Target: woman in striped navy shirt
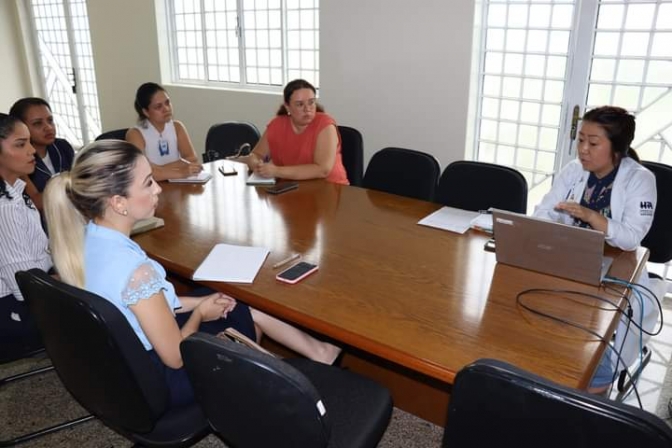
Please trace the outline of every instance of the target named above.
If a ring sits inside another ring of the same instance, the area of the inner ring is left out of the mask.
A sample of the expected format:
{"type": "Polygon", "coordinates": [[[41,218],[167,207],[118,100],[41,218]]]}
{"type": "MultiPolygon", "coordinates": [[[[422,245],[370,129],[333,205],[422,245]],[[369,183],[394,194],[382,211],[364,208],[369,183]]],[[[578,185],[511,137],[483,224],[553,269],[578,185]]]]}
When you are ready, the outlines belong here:
{"type": "Polygon", "coordinates": [[[12,345],[19,345],[22,340],[32,337],[37,333],[28,313],[14,276],[17,271],[38,268],[48,271],[52,266],[52,261],[48,251],[48,240],[41,226],[40,215],[25,190],[26,183],[20,178],[32,173],[35,168],[35,151],[30,142],[30,133],[26,125],[17,118],[0,113],[0,340],[3,346],[12,345]]]}

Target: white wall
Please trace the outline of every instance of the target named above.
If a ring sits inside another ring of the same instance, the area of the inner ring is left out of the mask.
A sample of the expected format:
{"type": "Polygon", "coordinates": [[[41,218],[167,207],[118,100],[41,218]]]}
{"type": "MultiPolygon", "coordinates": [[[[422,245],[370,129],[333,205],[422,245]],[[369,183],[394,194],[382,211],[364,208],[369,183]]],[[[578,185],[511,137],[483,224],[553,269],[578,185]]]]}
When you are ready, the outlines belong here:
{"type": "MultiPolygon", "coordinates": [[[[387,146],[407,147],[428,152],[437,157],[443,166],[464,156],[473,27],[474,0],[419,0],[415,2],[404,0],[339,0],[321,2],[320,18],[321,102],[340,124],[356,127],[364,134],[366,161],[377,150],[387,146]]],[[[170,85],[161,75],[159,52],[165,52],[162,24],[157,25],[157,9],[161,13],[162,0],[87,0],[103,128],[107,130],[133,125],[135,117],[132,106],[136,87],[146,81],[164,82],[173,100],[176,117],[186,124],[198,153],[202,151],[207,130],[211,124],[227,120],[248,120],[263,130],[282,100],[280,94],[258,93],[170,85]]]]}
{"type": "MultiPolygon", "coordinates": [[[[464,158],[474,0],[421,0],[415,3],[404,0],[340,0],[321,2],[320,21],[321,101],[339,123],[356,127],[364,134],[367,161],[376,150],[389,146],[400,146],[426,151],[436,156],[444,166],[451,161],[464,158]]],[[[157,37],[155,5],[151,2],[130,0],[88,0],[89,12],[104,129],[130,126],[133,122],[132,102],[136,87],[144,81],[160,81],[159,45],[165,45],[157,37]]],[[[187,87],[167,86],[176,108],[176,117],[184,121],[199,153],[204,146],[206,131],[212,123],[228,120],[249,120],[263,130],[282,100],[280,95],[187,87]]]]}
{"type": "Polygon", "coordinates": [[[17,99],[30,94],[30,85],[27,66],[24,57],[23,42],[18,24],[19,17],[15,2],[10,0],[0,0],[0,47],[1,75],[2,88],[0,88],[0,112],[7,113],[12,105],[17,99]]]}
{"type": "Polygon", "coordinates": [[[340,0],[321,2],[320,56],[321,60],[320,71],[323,103],[341,124],[350,125],[360,129],[364,136],[367,159],[376,151],[387,146],[404,147],[428,152],[438,158],[443,168],[451,161],[464,158],[474,6],[473,0],[423,0],[412,2],[405,0],[340,0]]]}

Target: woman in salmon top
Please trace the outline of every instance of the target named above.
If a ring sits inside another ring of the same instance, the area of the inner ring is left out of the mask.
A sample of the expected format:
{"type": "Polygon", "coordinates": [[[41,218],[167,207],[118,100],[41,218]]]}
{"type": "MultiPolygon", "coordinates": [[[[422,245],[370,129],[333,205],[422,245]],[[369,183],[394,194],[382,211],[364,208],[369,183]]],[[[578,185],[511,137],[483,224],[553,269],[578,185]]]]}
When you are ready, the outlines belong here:
{"type": "Polygon", "coordinates": [[[334,119],[323,111],[323,107],[316,103],[316,89],[305,80],[299,79],[289,82],[283,91],[284,103],[280,107],[275,118],[269,123],[266,130],[250,155],[243,159],[249,168],[262,177],[275,177],[296,180],[316,179],[323,178],[331,182],[345,185],[349,184],[341,155],[341,139],[334,119]]]}

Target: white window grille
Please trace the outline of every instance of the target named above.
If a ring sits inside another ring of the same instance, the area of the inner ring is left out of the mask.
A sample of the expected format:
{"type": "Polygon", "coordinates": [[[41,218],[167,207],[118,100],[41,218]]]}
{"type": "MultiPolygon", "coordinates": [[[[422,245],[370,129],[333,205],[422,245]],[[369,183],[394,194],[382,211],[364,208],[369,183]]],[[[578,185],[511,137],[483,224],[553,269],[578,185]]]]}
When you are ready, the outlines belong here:
{"type": "Polygon", "coordinates": [[[531,189],[543,185],[542,190],[549,188],[552,175],[576,155],[570,132],[575,105],[581,113],[593,107],[609,104],[623,107],[634,113],[637,119],[637,132],[633,145],[643,159],[672,163],[672,21],[672,0],[545,0],[530,2],[517,0],[485,0],[483,6],[478,85],[479,92],[474,141],[476,159],[514,167],[524,174],[531,189]]]}
{"type": "Polygon", "coordinates": [[[98,97],[90,37],[86,0],[31,0],[30,11],[40,58],[39,66],[42,77],[45,95],[51,106],[57,123],[58,133],[76,147],[92,141],[101,131],[98,97]]]}
{"type": "Polygon", "coordinates": [[[319,0],[169,0],[168,12],[171,29],[172,64],[174,80],[178,82],[206,84],[220,84],[224,83],[259,88],[276,88],[295,78],[303,78],[319,87],[319,0]]]}

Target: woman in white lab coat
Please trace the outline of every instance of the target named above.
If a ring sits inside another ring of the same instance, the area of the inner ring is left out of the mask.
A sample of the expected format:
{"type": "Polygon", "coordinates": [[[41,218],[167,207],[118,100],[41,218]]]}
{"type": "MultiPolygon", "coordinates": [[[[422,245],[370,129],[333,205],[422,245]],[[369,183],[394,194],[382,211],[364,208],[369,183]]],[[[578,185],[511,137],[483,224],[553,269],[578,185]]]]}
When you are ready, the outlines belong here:
{"type": "MultiPolygon", "coordinates": [[[[635,131],[635,118],[624,109],[610,106],[603,106],[589,111],[584,115],[577,147],[578,158],[567,165],[556,177],[551,190],[535,210],[535,216],[567,224],[590,228],[604,232],[606,241],[609,245],[628,251],[636,249],[651,227],[657,199],[655,176],[641,164],[635,151],[630,147],[635,131]]],[[[644,338],[640,346],[645,344],[646,336],[623,317],[618,327],[614,346],[628,366],[639,356],[640,338],[644,338]]],[[[653,299],[643,295],[643,304],[633,294],[631,298],[632,320],[639,325],[641,321],[645,330],[652,331],[658,316],[658,308],[653,299]]],[[[605,391],[613,381],[615,375],[617,356],[612,350],[607,350],[591,382],[591,391],[598,393],[605,391]]],[[[648,275],[645,271],[638,281],[646,286],[648,282],[648,275]]],[[[622,363],[617,370],[624,368],[622,363]]]]}

